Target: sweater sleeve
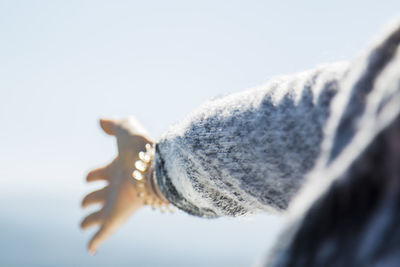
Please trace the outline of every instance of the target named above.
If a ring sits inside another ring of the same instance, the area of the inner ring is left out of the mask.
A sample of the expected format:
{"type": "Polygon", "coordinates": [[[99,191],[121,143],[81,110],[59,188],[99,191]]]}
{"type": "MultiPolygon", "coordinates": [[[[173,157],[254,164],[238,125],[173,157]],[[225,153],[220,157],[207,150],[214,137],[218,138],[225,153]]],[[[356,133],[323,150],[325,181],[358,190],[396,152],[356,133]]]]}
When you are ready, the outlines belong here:
{"type": "Polygon", "coordinates": [[[290,200],[302,184],[305,174],[312,168],[319,153],[325,123],[328,118],[331,100],[339,89],[339,82],[347,69],[347,63],[339,63],[320,67],[313,70],[290,76],[282,76],[271,80],[264,85],[206,102],[184,120],[169,128],[156,143],[155,168],[156,180],[164,196],[175,206],[193,215],[204,217],[239,216],[267,211],[278,211],[286,209],[290,200]]]}

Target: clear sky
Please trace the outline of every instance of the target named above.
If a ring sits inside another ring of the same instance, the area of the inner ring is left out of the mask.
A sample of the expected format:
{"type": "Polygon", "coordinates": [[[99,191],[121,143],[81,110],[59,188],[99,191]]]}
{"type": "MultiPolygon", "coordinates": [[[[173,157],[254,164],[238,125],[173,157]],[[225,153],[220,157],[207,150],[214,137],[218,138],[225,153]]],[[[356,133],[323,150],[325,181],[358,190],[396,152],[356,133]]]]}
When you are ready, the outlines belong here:
{"type": "Polygon", "coordinates": [[[119,266],[186,266],[247,266],[256,261],[273,241],[284,220],[271,216],[262,216],[241,220],[203,220],[183,214],[161,215],[145,210],[136,215],[113,237],[100,250],[96,257],[86,256],[85,245],[91,233],[81,232],[78,228],[79,221],[88,211],[79,210],[81,196],[100,185],[84,185],[84,174],[91,168],[104,164],[115,156],[115,140],[100,132],[97,121],[100,116],[119,117],[135,114],[156,138],[171,124],[179,120],[207,99],[261,84],[274,75],[291,73],[311,68],[318,64],[353,59],[373,39],[381,28],[400,13],[400,1],[343,1],[59,1],[0,1],[0,232],[0,265],[29,266],[109,266],[114,262],[119,266]]]}

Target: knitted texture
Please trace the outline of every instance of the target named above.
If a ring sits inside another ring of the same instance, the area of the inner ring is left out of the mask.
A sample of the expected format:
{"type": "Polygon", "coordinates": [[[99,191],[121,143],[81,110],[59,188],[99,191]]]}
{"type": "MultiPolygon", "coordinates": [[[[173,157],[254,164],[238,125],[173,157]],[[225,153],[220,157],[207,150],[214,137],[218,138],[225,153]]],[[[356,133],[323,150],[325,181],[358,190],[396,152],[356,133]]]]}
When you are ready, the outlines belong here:
{"type": "Polygon", "coordinates": [[[264,211],[283,210],[301,187],[289,210],[292,218],[267,260],[267,265],[272,267],[353,266],[400,266],[400,158],[400,20],[357,59],[349,64],[326,65],[310,71],[291,76],[283,76],[272,80],[263,86],[207,102],[182,122],[170,128],[159,140],[156,151],[156,177],[163,193],[171,203],[192,214],[205,217],[238,216],[264,211]]]}
{"type": "Polygon", "coordinates": [[[173,126],[161,137],[156,146],[156,178],[163,194],[172,204],[191,214],[204,217],[238,216],[265,211],[279,211],[287,208],[290,200],[300,187],[307,172],[313,167],[319,153],[324,134],[323,130],[330,112],[330,102],[340,88],[339,82],[345,74],[348,63],[339,63],[319,67],[313,70],[290,76],[282,76],[271,80],[264,85],[207,102],[181,122],[173,126]]]}

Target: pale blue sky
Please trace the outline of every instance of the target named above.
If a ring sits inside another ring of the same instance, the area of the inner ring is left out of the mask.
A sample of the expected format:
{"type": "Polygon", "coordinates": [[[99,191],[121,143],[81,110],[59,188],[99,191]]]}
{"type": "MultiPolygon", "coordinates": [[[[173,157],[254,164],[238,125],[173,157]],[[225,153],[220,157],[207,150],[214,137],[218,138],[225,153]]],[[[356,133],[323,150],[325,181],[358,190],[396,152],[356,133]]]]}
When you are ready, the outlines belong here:
{"type": "Polygon", "coordinates": [[[262,216],[246,220],[202,220],[182,214],[161,216],[146,210],[139,213],[99,250],[99,255],[93,258],[86,255],[84,249],[90,233],[80,232],[77,226],[81,217],[87,212],[79,210],[79,202],[83,194],[100,185],[86,186],[82,179],[89,169],[105,163],[115,155],[114,140],[100,132],[96,119],[102,116],[137,116],[155,137],[207,99],[261,84],[274,75],[291,73],[314,67],[318,64],[354,58],[379,31],[382,27],[400,13],[400,1],[145,1],[0,1],[0,227],[2,234],[0,241],[0,265],[7,263],[22,266],[28,262],[40,266],[53,265],[61,260],[65,266],[108,266],[115,261],[120,267],[136,264],[144,266],[154,252],[158,256],[149,265],[193,265],[221,266],[235,263],[239,266],[247,266],[261,256],[276,234],[282,221],[274,217],[262,216]]]}

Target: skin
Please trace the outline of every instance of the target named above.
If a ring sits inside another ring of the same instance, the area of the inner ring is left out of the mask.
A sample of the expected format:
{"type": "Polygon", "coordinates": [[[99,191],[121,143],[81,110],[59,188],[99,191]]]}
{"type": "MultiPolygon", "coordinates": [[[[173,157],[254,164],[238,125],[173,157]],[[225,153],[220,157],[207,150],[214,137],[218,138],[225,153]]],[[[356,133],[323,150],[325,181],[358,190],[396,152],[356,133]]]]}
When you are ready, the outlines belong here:
{"type": "MultiPolygon", "coordinates": [[[[131,177],[132,172],[134,169],[134,163],[138,158],[138,153],[145,150],[146,143],[153,144],[153,142],[141,124],[131,117],[126,119],[100,119],[100,126],[108,135],[115,136],[117,140],[118,152],[118,156],[111,162],[107,165],[93,170],[88,173],[86,179],[88,183],[99,181],[106,181],[108,184],[102,189],[89,193],[83,198],[82,203],[83,208],[93,204],[100,204],[101,208],[85,217],[80,225],[82,229],[97,226],[98,230],[91,239],[88,244],[88,250],[93,256],[101,244],[120,227],[124,224],[129,217],[139,209],[144,206],[143,198],[138,197],[138,191],[131,177]]],[[[147,174],[147,179],[151,176],[147,174]]],[[[154,192],[150,193],[157,196],[154,192]]]]}

